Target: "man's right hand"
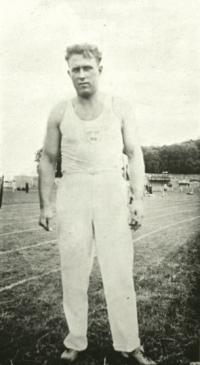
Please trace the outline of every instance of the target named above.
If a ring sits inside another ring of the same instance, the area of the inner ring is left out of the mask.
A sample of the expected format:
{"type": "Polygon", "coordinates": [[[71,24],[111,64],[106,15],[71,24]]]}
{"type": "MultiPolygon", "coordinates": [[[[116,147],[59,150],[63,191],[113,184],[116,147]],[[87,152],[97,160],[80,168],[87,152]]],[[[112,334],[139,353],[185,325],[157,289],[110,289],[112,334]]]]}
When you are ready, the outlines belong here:
{"type": "Polygon", "coordinates": [[[40,214],[39,220],[38,224],[47,231],[52,231],[51,223],[53,216],[53,212],[51,207],[47,207],[49,208],[45,208],[41,209],[40,214]]]}
{"type": "Polygon", "coordinates": [[[143,200],[141,199],[134,199],[133,197],[133,200],[130,205],[130,221],[129,225],[131,229],[135,231],[139,229],[140,228],[142,224],[143,214],[143,200]]]}

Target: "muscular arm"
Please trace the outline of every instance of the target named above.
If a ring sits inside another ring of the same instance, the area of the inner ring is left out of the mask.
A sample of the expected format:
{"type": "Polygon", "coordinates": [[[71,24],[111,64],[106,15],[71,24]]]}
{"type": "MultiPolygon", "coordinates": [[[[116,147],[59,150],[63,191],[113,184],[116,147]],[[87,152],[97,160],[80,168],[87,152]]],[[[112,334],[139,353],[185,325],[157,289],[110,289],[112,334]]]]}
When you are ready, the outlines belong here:
{"type": "Polygon", "coordinates": [[[144,198],[143,197],[144,192],[145,174],[143,155],[139,141],[139,137],[137,132],[137,128],[135,124],[134,116],[130,114],[124,121],[123,119],[122,130],[124,145],[124,151],[128,158],[129,171],[130,179],[130,188],[131,192],[134,196],[135,200],[144,198]]]}
{"type": "Polygon", "coordinates": [[[49,117],[47,125],[47,129],[44,143],[42,156],[39,165],[39,191],[40,205],[41,213],[39,223],[41,225],[48,230],[48,219],[52,218],[51,205],[51,200],[52,190],[54,182],[56,165],[59,152],[61,137],[60,128],[60,124],[62,120],[64,113],[65,108],[63,104],[59,104],[51,113],[49,117]]]}
{"type": "Polygon", "coordinates": [[[139,226],[143,215],[143,204],[142,200],[144,192],[145,176],[145,172],[143,156],[141,147],[139,141],[135,119],[134,115],[129,105],[118,101],[118,115],[120,115],[122,122],[122,134],[124,146],[124,152],[128,158],[129,171],[130,179],[130,189],[133,196],[133,203],[131,211],[132,217],[132,223],[134,229],[135,228],[135,224],[139,226]]]}
{"type": "Polygon", "coordinates": [[[145,177],[145,173],[143,156],[139,140],[135,118],[134,114],[130,106],[119,99],[114,101],[114,109],[116,113],[120,118],[122,122],[122,134],[124,146],[124,152],[128,158],[129,171],[130,177],[130,188],[133,195],[135,199],[140,199],[143,197],[145,177]]]}

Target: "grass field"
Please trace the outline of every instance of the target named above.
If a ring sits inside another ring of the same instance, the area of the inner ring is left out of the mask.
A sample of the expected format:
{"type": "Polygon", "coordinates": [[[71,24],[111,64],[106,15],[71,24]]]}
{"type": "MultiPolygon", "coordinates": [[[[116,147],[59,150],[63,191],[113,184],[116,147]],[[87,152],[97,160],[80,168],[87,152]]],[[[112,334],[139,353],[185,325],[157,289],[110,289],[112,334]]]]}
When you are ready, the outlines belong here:
{"type": "MultiPolygon", "coordinates": [[[[140,333],[141,339],[147,353],[161,365],[188,365],[190,361],[198,360],[198,336],[200,328],[200,202],[197,194],[189,195],[183,193],[171,192],[163,199],[159,193],[152,198],[145,197],[145,217],[143,227],[133,235],[135,250],[135,269],[134,273],[137,296],[140,333]]],[[[62,306],[62,295],[59,265],[59,256],[56,238],[56,232],[45,232],[37,224],[39,210],[37,192],[31,192],[27,195],[23,192],[4,192],[4,205],[0,211],[0,323],[0,365],[58,365],[61,352],[63,348],[62,340],[67,333],[67,327],[64,317],[62,306]]],[[[89,288],[89,347],[76,364],[81,365],[94,365],[103,364],[103,358],[105,351],[109,351],[112,345],[101,278],[97,261],[95,260],[89,288]]]]}

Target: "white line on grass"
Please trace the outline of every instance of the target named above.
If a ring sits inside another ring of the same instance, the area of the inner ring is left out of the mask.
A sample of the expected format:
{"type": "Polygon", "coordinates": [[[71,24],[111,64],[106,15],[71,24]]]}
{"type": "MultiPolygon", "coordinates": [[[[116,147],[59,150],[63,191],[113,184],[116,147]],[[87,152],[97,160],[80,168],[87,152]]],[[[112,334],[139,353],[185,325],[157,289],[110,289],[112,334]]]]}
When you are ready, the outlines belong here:
{"type": "MultiPolygon", "coordinates": [[[[9,290],[16,286],[24,284],[30,281],[33,281],[39,279],[44,276],[46,276],[52,273],[58,272],[61,270],[59,269],[55,269],[46,273],[39,275],[27,278],[14,283],[4,287],[0,288],[0,293],[4,291],[9,290]]],[[[164,226],[158,229],[147,233],[133,240],[133,242],[136,242],[143,239],[144,238],[157,233],[161,231],[177,225],[192,221],[198,219],[196,218],[200,218],[200,216],[197,216],[192,218],[183,220],[166,226],[164,226]]]]}
{"type": "Polygon", "coordinates": [[[200,218],[200,215],[189,219],[185,219],[181,221],[164,226],[156,230],[149,232],[146,233],[139,237],[135,239],[133,239],[133,242],[136,242],[144,238],[157,233],[161,231],[172,227],[177,225],[185,223],[190,221],[197,220],[195,219],[200,218]]]}
{"type": "Polygon", "coordinates": [[[12,207],[12,209],[16,211],[20,208],[21,209],[27,208],[28,209],[35,209],[35,207],[38,207],[39,209],[39,201],[38,203],[28,204],[24,204],[8,205],[3,205],[3,210],[7,210],[6,211],[10,209],[6,209],[12,207]]]}
{"type": "Polygon", "coordinates": [[[12,207],[9,209],[2,208],[2,212],[4,213],[17,212],[20,210],[21,211],[27,212],[29,210],[39,210],[40,208],[38,203],[38,206],[28,206],[24,208],[20,206],[15,208],[12,207]]]}
{"type": "Polygon", "coordinates": [[[19,214],[22,215],[35,214],[33,213],[37,214],[39,213],[39,209],[31,208],[32,209],[28,209],[25,211],[21,211],[23,210],[19,209],[15,211],[12,210],[8,211],[5,212],[5,210],[2,214],[4,218],[5,216],[5,218],[15,215],[13,216],[18,216],[19,214]]]}
{"type": "MultiPolygon", "coordinates": [[[[154,215],[150,217],[148,216],[144,216],[145,221],[151,219],[156,219],[160,217],[164,217],[171,216],[184,213],[190,212],[194,212],[194,209],[188,209],[190,210],[186,210],[178,211],[174,212],[174,210],[170,213],[160,215],[154,215]]],[[[21,223],[25,223],[23,224],[38,222],[38,214],[34,219],[34,216],[32,217],[33,219],[22,221],[22,218],[20,222],[18,218],[5,218],[7,219],[5,220],[12,220],[14,219],[15,221],[17,220],[21,223]]],[[[161,213],[163,211],[166,211],[166,209],[161,209],[161,213]]],[[[8,223],[9,225],[13,223],[8,223]]],[[[3,219],[1,218],[0,218],[1,221],[3,219]]],[[[8,232],[9,234],[12,232],[8,232]]],[[[8,233],[3,233],[6,234],[8,233]]],[[[197,206],[196,208],[198,208],[197,206]]],[[[194,207],[195,209],[195,206],[194,207]]]]}
{"type": "MultiPolygon", "coordinates": [[[[39,228],[35,229],[37,228],[33,229],[17,231],[14,231],[2,233],[1,232],[0,236],[11,235],[11,234],[15,234],[19,233],[33,230],[37,230],[39,228]]],[[[168,210],[169,206],[166,206],[168,207],[155,209],[154,208],[153,212],[164,211],[168,210]]],[[[147,219],[151,219],[156,218],[160,216],[161,218],[160,214],[159,216],[147,217],[147,219]]],[[[35,221],[38,219],[33,219],[35,220],[26,221],[23,223],[30,223],[35,221]]],[[[199,207],[199,204],[198,203],[194,204],[191,203],[187,205],[187,206],[191,204],[194,208],[197,204],[199,207]]],[[[18,220],[18,218],[5,218],[4,219],[9,220],[13,220],[11,219],[18,220]]],[[[173,212],[175,208],[176,210],[176,206],[172,206],[173,212]]],[[[177,211],[173,214],[179,214],[179,210],[177,213],[177,211]]],[[[173,215],[171,214],[172,213],[166,215],[173,215]]],[[[3,220],[3,218],[1,218],[0,217],[0,221],[1,219],[3,220]]],[[[19,220],[22,221],[22,218],[19,220]]],[[[146,210],[150,210],[150,208],[146,210]]],[[[166,216],[164,214],[163,217],[166,216]]],[[[190,211],[192,210],[187,210],[190,211]]],[[[36,215],[35,217],[37,217],[36,215]]]]}
{"type": "MultiPolygon", "coordinates": [[[[35,204],[24,204],[22,205],[18,204],[15,206],[9,205],[8,204],[6,208],[7,208],[11,207],[12,209],[13,211],[17,211],[20,207],[21,210],[25,209],[23,210],[31,209],[35,209],[39,208],[39,202],[35,204]]],[[[5,211],[7,211],[11,210],[11,209],[5,209],[5,206],[3,207],[5,211]]]]}
{"type": "Polygon", "coordinates": [[[0,293],[7,290],[10,290],[15,287],[26,283],[32,281],[34,281],[41,278],[42,277],[47,276],[53,273],[56,273],[60,271],[60,269],[56,269],[52,270],[48,272],[38,275],[30,277],[26,279],[24,279],[14,283],[1,288],[0,289],[0,293]]]}
{"type": "Polygon", "coordinates": [[[11,253],[20,251],[25,250],[32,248],[36,248],[35,247],[46,245],[49,244],[53,243],[52,244],[57,242],[57,240],[55,239],[53,240],[38,242],[38,243],[27,246],[25,246],[17,248],[10,250],[0,251],[0,256],[2,255],[9,254],[11,253]]]}
{"type": "Polygon", "coordinates": [[[192,210],[186,210],[178,211],[177,213],[177,211],[173,213],[173,212],[165,214],[159,215],[161,214],[154,216],[154,215],[150,217],[149,216],[145,217],[144,218],[144,222],[148,221],[146,220],[151,220],[161,218],[159,217],[163,218],[168,216],[172,216],[184,213],[194,212],[193,208],[192,210]]]}
{"type": "MultiPolygon", "coordinates": [[[[12,221],[16,222],[16,221],[20,222],[24,219],[22,217],[19,219],[18,217],[0,217],[0,221],[3,221],[4,224],[4,221],[12,221]]],[[[35,219],[40,215],[38,214],[36,215],[31,215],[32,218],[36,217],[35,218],[35,219]]],[[[26,222],[28,221],[29,223],[28,219],[26,222]]]]}
{"type": "MultiPolygon", "coordinates": [[[[153,211],[166,210],[170,208],[170,209],[174,209],[178,208],[179,210],[180,206],[180,204],[169,204],[167,205],[158,205],[158,206],[153,208],[153,211]]],[[[199,206],[200,208],[200,203],[198,202],[188,202],[188,204],[186,204],[186,201],[183,205],[182,203],[181,205],[186,206],[187,206],[187,207],[191,205],[194,206],[199,206]]],[[[147,211],[152,210],[152,206],[148,205],[149,206],[145,206],[145,210],[147,211]]]]}
{"type": "MultiPolygon", "coordinates": [[[[37,247],[40,246],[45,245],[52,242],[56,242],[58,240],[51,240],[49,241],[45,241],[39,242],[36,244],[31,245],[27,246],[24,246],[20,248],[16,248],[11,250],[1,251],[0,252],[0,256],[3,255],[11,253],[18,251],[25,250],[31,248],[37,247]]],[[[151,217],[147,217],[145,221],[153,219],[158,219],[156,218],[162,217],[162,218],[166,216],[172,215],[173,216],[174,214],[168,213],[168,214],[156,216],[151,217]]],[[[175,214],[181,214],[187,212],[193,212],[193,210],[183,210],[185,211],[176,212],[175,214]]],[[[159,228],[159,230],[162,229],[164,228],[159,228]]],[[[190,218],[193,219],[197,219],[195,218],[190,218]]],[[[165,227],[167,227],[166,225],[165,227]]],[[[10,233],[12,233],[11,231],[10,233]]]]}
{"type": "Polygon", "coordinates": [[[39,228],[35,228],[23,230],[15,231],[3,233],[0,234],[0,236],[5,236],[14,234],[18,234],[26,232],[36,231],[40,230],[42,231],[41,227],[37,227],[39,228]]]}
{"type": "MultiPolygon", "coordinates": [[[[151,210],[153,209],[148,209],[148,211],[145,207],[144,212],[147,212],[144,214],[147,218],[149,216],[150,212],[152,212],[152,216],[157,217],[161,216],[160,213],[165,212],[169,212],[169,209],[171,213],[172,216],[172,214],[174,215],[179,214],[180,209],[176,209],[179,207],[173,207],[175,206],[171,207],[171,209],[168,208],[170,208],[170,207],[155,209],[151,210]],[[158,215],[154,215],[154,214],[158,213],[159,213],[158,215]]],[[[199,208],[200,210],[200,205],[192,205],[192,206],[194,209],[198,209],[199,208]]],[[[189,208],[190,206],[186,205],[187,206],[184,206],[189,208]]],[[[188,209],[187,211],[192,211],[188,209]]]]}
{"type": "Polygon", "coordinates": [[[6,218],[5,221],[2,222],[1,220],[0,223],[1,225],[3,222],[3,226],[8,225],[12,225],[13,223],[15,224],[26,223],[24,224],[28,223],[37,222],[39,220],[39,216],[38,215],[36,216],[32,216],[32,219],[28,220],[30,219],[25,220],[27,219],[24,220],[23,218],[20,219],[16,218],[12,219],[14,218],[6,218]]]}
{"type": "MultiPolygon", "coordinates": [[[[179,203],[178,205],[172,205],[174,206],[168,205],[162,206],[160,205],[152,210],[154,211],[154,213],[160,211],[165,211],[169,209],[169,207],[174,210],[179,207],[179,203]]],[[[23,218],[21,216],[20,219],[16,217],[12,218],[11,217],[7,217],[3,216],[5,217],[0,217],[0,221],[8,220],[21,221],[22,221],[23,218]]],[[[193,207],[198,206],[200,207],[200,204],[197,202],[191,202],[186,200],[185,202],[188,202],[187,206],[192,205],[193,207]]],[[[149,211],[153,209],[150,206],[148,206],[144,208],[147,212],[147,215],[149,211]]],[[[37,217],[39,216],[39,212],[37,215],[32,215],[32,218],[37,217]]],[[[25,213],[24,211],[23,213],[27,215],[26,211],[25,213]]],[[[22,212],[20,212],[20,215],[22,215],[22,212]]],[[[182,201],[178,201],[181,203],[182,203],[182,201]]],[[[11,232],[7,232],[10,234],[11,234],[11,232]]],[[[37,212],[35,211],[34,211],[35,213],[37,212]]],[[[30,222],[32,221],[27,221],[30,222]]],[[[8,211],[7,213],[9,213],[8,211]]]]}
{"type": "Polygon", "coordinates": [[[30,205],[37,205],[40,203],[38,202],[39,203],[35,202],[30,202],[28,203],[22,203],[8,204],[4,204],[3,207],[4,208],[12,206],[17,206],[17,207],[21,205],[27,206],[30,205]]]}
{"type": "Polygon", "coordinates": [[[37,213],[36,211],[23,213],[20,211],[16,212],[18,213],[13,214],[13,211],[12,214],[5,215],[0,218],[1,221],[11,220],[16,221],[20,221],[27,218],[37,217],[38,215],[38,218],[40,214],[39,210],[37,213]]]}

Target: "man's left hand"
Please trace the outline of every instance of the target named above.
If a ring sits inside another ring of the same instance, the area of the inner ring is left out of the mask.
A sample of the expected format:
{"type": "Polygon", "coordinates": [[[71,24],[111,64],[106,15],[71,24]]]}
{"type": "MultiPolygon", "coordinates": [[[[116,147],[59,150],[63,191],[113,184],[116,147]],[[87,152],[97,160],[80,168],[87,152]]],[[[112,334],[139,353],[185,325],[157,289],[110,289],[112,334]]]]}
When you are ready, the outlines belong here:
{"type": "Polygon", "coordinates": [[[143,218],[143,200],[141,199],[134,199],[130,205],[130,220],[129,225],[131,229],[135,231],[137,230],[141,227],[143,218]]]}

